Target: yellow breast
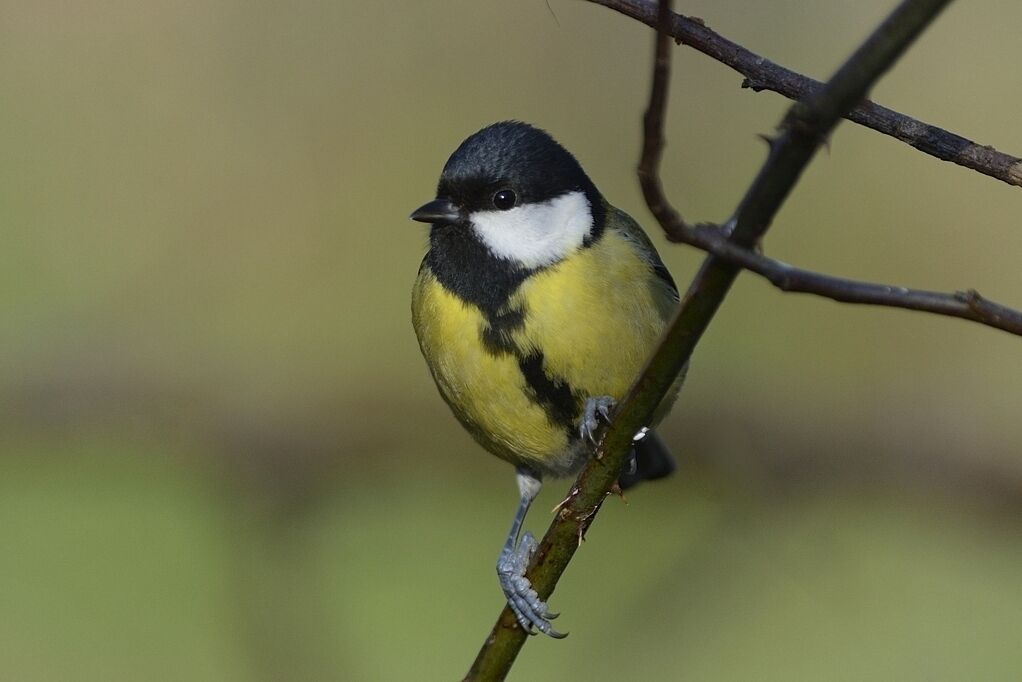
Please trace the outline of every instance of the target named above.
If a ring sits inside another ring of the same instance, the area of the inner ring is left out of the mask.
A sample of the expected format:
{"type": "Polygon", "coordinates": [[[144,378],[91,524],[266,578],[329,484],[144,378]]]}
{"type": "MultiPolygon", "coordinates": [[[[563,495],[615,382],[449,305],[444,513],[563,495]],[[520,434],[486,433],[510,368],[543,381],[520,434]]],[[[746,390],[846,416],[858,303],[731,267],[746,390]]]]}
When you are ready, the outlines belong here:
{"type": "Polygon", "coordinates": [[[557,458],[568,446],[567,435],[562,428],[551,422],[542,406],[530,399],[528,389],[516,356],[508,353],[494,353],[481,342],[482,335],[489,325],[482,313],[476,306],[466,303],[440,285],[430,271],[425,268],[420,273],[413,292],[413,321],[421,349],[440,392],[461,422],[483,446],[498,456],[515,464],[527,464],[557,458]]]}
{"type": "Polygon", "coordinates": [[[523,307],[526,312],[526,325],[514,335],[521,348],[536,348],[543,352],[548,372],[563,378],[576,390],[590,396],[609,395],[618,399],[623,395],[649,355],[663,328],[673,303],[667,290],[651,272],[649,264],[640,258],[633,244],[614,231],[608,231],[598,242],[556,265],[527,279],[511,298],[510,307],[523,307]]]}

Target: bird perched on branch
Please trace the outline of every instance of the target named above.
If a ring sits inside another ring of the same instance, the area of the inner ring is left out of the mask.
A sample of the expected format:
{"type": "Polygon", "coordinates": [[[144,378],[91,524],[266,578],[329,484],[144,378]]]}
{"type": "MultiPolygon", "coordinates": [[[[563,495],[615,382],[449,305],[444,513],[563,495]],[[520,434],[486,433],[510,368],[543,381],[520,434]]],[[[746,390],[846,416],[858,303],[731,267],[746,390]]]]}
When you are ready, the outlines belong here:
{"type": "MultiPolygon", "coordinates": [[[[493,124],[468,137],[449,158],[440,176],[436,198],[412,212],[411,219],[430,224],[429,246],[414,286],[412,302],[413,323],[422,352],[440,392],[460,422],[484,448],[515,466],[521,500],[497,564],[500,585],[522,628],[561,637],[548,621],[554,617],[523,575],[537,544],[531,533],[518,536],[528,508],[540,489],[543,476],[564,476],[577,472],[593,452],[594,434],[642,368],[679,301],[676,286],[648,237],[632,218],[607,202],[574,157],[547,133],[525,123],[510,121],[493,124]]],[[[671,473],[674,460],[653,431],[643,430],[636,438],[630,463],[619,479],[622,487],[671,473]]],[[[680,379],[659,409],[655,422],[666,413],[680,388],[680,379]]]]}

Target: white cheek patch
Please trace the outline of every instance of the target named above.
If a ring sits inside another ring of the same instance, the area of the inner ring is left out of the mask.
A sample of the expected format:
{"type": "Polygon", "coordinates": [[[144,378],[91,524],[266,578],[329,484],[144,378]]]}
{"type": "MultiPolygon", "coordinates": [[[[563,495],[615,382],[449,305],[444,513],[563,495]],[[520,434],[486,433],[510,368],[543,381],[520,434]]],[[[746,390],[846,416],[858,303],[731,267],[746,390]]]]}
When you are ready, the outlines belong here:
{"type": "Polygon", "coordinates": [[[543,203],[523,205],[504,211],[497,210],[476,212],[469,215],[473,228],[492,253],[497,257],[518,262],[529,268],[534,268],[549,265],[562,259],[580,247],[594,225],[589,203],[584,193],[576,190],[543,203]]]}

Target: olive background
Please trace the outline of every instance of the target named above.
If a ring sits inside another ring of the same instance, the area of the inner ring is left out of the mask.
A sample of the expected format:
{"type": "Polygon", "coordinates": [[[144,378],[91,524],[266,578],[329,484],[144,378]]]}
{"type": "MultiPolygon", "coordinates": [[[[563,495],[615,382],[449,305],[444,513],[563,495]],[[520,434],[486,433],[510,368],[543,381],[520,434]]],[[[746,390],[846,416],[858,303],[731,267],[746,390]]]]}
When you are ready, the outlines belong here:
{"type": "MultiPolygon", "coordinates": [[[[432,385],[411,331],[408,294],[426,243],[426,228],[406,216],[432,195],[443,161],[462,139],[487,123],[513,117],[542,126],[573,151],[608,198],[646,225],[680,286],[688,283],[702,255],[662,239],[643,204],[635,176],[652,49],[652,31],[602,7],[574,0],[413,2],[170,0],[67,3],[0,0],[0,678],[10,680],[457,680],[466,670],[502,606],[492,567],[517,498],[511,468],[481,451],[457,425],[432,385]]],[[[687,385],[662,431],[681,461],[677,476],[608,501],[551,601],[567,640],[530,639],[510,677],[521,680],[1013,680],[1022,666],[1017,620],[1022,601],[1022,340],[1002,332],[946,318],[782,294],[752,274],[742,275],[693,357],[687,385]]],[[[763,244],[767,255],[827,273],[944,291],[974,288],[993,299],[1022,308],[1020,190],[923,154],[871,131],[843,123],[808,169],[763,244]]],[[[1022,5],[1008,0],[955,3],[872,93],[877,102],[1011,153],[1022,154],[1017,37],[1022,5]]],[[[670,197],[690,221],[726,220],[765,157],[764,142],[788,106],[780,96],[742,90],[740,76],[690,49],[675,49],[664,178],[670,197]]],[[[895,2],[692,1],[678,7],[755,52],[813,77],[826,79],[895,2]]],[[[541,533],[569,481],[551,481],[526,524],[541,533]]]]}

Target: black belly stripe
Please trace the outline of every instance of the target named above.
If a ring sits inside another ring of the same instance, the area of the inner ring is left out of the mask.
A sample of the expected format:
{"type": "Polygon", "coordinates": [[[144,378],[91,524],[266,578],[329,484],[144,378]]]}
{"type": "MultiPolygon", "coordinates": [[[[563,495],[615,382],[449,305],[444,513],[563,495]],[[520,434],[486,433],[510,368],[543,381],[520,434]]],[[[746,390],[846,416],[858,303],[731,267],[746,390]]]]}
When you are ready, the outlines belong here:
{"type": "Polygon", "coordinates": [[[485,348],[493,355],[500,355],[515,352],[516,348],[511,334],[524,326],[525,316],[523,309],[502,310],[485,315],[488,325],[481,331],[481,340],[485,348]]]}
{"type": "Polygon", "coordinates": [[[550,377],[543,368],[544,358],[543,353],[535,353],[526,357],[519,357],[519,366],[532,396],[545,410],[551,421],[566,428],[570,435],[575,435],[576,417],[580,409],[581,401],[566,381],[550,377]]]}

